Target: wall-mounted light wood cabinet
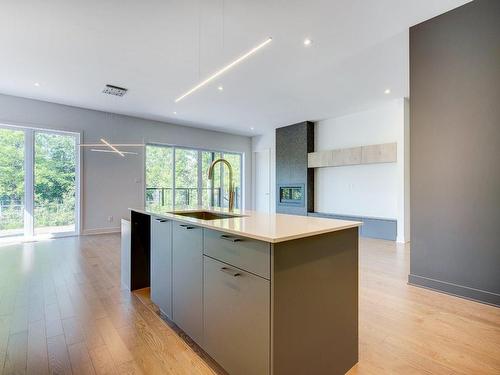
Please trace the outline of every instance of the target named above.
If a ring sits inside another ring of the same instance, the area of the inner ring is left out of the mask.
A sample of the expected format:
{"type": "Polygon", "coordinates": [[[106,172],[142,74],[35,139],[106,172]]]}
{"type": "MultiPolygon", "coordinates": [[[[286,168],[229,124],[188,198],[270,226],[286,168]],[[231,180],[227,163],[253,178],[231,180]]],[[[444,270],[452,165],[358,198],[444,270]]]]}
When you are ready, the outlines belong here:
{"type": "Polygon", "coordinates": [[[308,154],[308,168],[334,167],[365,164],[386,163],[397,162],[397,143],[392,143],[380,144],[355,147],[314,152],[308,154]]]}

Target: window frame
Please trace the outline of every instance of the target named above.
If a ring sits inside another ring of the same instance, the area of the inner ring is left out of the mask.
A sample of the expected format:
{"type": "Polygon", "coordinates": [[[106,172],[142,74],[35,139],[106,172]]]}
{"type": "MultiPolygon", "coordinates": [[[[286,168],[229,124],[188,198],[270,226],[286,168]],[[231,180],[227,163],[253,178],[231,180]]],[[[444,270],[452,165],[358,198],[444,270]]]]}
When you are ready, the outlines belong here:
{"type": "MultiPolygon", "coordinates": [[[[176,149],[192,150],[197,152],[198,166],[197,195],[198,205],[202,203],[203,176],[202,163],[202,152],[219,153],[223,156],[226,154],[240,155],[240,171],[239,175],[241,184],[240,189],[241,202],[240,206],[240,210],[244,210],[246,201],[245,196],[245,182],[244,178],[245,174],[245,153],[243,152],[217,149],[201,148],[190,146],[179,145],[157,142],[145,142],[143,157],[143,203],[143,208],[146,209],[146,199],[147,181],[146,174],[147,170],[146,166],[147,160],[147,146],[172,148],[173,155],[171,168],[173,172],[172,179],[172,207],[175,208],[175,189],[176,184],[175,173],[176,149]]],[[[225,192],[224,183],[221,183],[221,196],[224,197],[225,192]]],[[[225,175],[225,169],[221,168],[221,181],[224,181],[225,175]]]]}

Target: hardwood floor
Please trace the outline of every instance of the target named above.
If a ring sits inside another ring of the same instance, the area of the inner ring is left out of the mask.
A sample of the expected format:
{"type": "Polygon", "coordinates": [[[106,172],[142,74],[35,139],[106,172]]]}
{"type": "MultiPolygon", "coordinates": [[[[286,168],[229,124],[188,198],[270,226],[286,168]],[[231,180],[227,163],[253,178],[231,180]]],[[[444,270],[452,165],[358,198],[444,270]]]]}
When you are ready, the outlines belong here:
{"type": "MultiPolygon", "coordinates": [[[[133,294],[120,289],[119,264],[119,235],[99,235],[6,246],[0,244],[0,374],[216,374],[222,372],[205,356],[199,356],[197,347],[181,337],[176,330],[159,318],[146,290],[133,294]]],[[[391,242],[362,239],[360,253],[360,361],[348,374],[500,374],[500,309],[406,285],[409,263],[409,248],[391,242]]]]}

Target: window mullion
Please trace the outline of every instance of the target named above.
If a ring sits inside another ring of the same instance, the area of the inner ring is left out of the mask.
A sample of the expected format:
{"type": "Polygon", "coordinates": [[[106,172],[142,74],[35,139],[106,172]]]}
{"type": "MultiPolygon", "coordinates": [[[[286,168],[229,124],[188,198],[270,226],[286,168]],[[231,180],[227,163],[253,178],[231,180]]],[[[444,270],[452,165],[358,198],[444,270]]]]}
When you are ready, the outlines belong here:
{"type": "Polygon", "coordinates": [[[24,235],[27,237],[34,237],[34,131],[30,129],[25,129],[25,142],[24,144],[25,154],[24,168],[25,166],[24,177],[24,235]]]}
{"type": "Polygon", "coordinates": [[[172,168],[173,173],[172,176],[172,208],[175,209],[176,205],[175,206],[176,198],[176,149],[177,148],[173,147],[172,168]]]}
{"type": "MultiPolygon", "coordinates": [[[[222,163],[220,163],[220,204],[221,208],[225,206],[225,199],[224,201],[225,195],[225,186],[224,181],[225,175],[224,164],[222,163]]],[[[220,154],[221,156],[220,157],[224,159],[224,153],[221,152],[220,154]]]]}
{"type": "Polygon", "coordinates": [[[198,171],[197,192],[197,201],[198,199],[197,205],[200,206],[202,205],[202,193],[203,183],[202,156],[202,151],[198,150],[197,153],[198,167],[198,171]]]}

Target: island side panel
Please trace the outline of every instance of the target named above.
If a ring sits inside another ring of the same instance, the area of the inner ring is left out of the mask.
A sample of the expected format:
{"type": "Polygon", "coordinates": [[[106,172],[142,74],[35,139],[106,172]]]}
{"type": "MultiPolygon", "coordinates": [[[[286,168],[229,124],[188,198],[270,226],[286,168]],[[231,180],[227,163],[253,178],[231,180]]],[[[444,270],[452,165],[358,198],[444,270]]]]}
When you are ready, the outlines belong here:
{"type": "Polygon", "coordinates": [[[151,231],[150,227],[151,223],[150,215],[143,214],[135,211],[131,211],[131,242],[130,267],[131,281],[130,279],[131,290],[135,290],[145,288],[150,286],[150,253],[151,231]]]}
{"type": "Polygon", "coordinates": [[[320,235],[273,244],[272,250],[272,375],[312,374],[319,375],[345,374],[358,360],[358,227],[320,235]]]}

